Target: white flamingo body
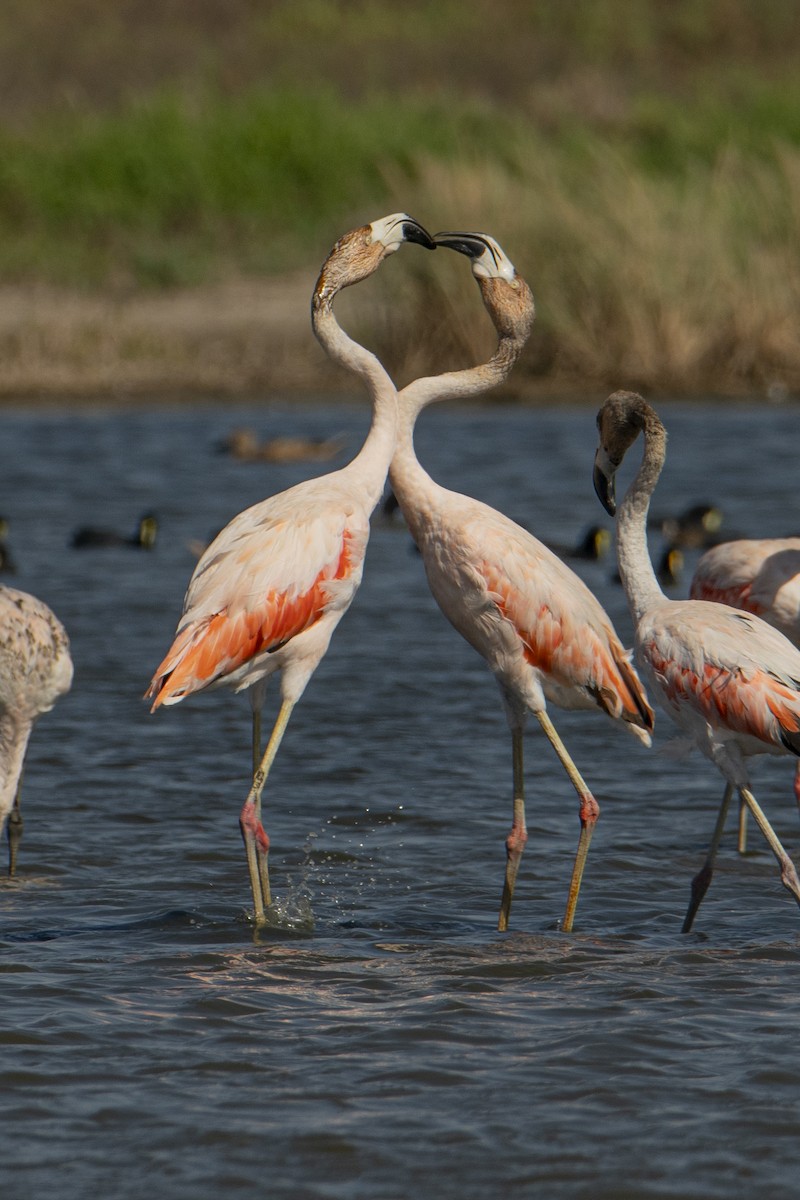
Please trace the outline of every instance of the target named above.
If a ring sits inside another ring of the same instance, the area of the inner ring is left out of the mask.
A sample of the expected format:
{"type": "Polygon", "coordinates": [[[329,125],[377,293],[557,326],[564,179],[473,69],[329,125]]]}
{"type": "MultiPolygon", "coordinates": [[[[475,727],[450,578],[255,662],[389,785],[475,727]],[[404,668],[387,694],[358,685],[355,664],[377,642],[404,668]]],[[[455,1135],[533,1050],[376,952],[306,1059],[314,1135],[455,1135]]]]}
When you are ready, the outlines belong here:
{"type": "MultiPolygon", "coordinates": [[[[416,540],[421,551],[431,592],[450,622],[486,661],[508,702],[521,713],[542,711],[549,701],[565,709],[593,710],[603,706],[597,696],[604,697],[613,716],[621,716],[618,678],[612,688],[611,678],[628,658],[605,611],[582,580],[539,540],[492,507],[472,498],[438,488],[438,521],[417,525],[416,540]]],[[[631,729],[641,735],[643,731],[636,723],[631,729]]]]}
{"type": "Polygon", "coordinates": [[[595,486],[607,512],[614,514],[613,478],[626,452],[641,432],[645,445],[642,463],[621,505],[617,518],[617,543],[620,571],[634,622],[636,661],[661,706],[723,774],[727,786],[706,862],[694,881],[684,929],[688,933],[713,873],[713,867],[733,787],[754,816],[779,863],[783,882],[800,904],[800,878],[751,791],[745,758],[760,753],[800,755],[800,652],[781,633],[755,615],[711,601],[669,601],[658,584],[647,549],[646,524],[649,502],[665,460],[666,433],[656,413],[637,394],[619,391],[608,398],[598,416],[600,442],[595,460],[595,486]]]}
{"type": "Polygon", "coordinates": [[[22,825],[19,810],[19,789],[24,761],[32,729],[39,716],[51,710],[59,698],[68,692],[72,682],[73,670],[68,638],[64,628],[46,604],[29,594],[7,587],[0,587],[0,833],[9,821],[9,874],[15,874],[17,849],[22,825]]]}
{"type": "Polygon", "coordinates": [[[800,729],[800,652],[789,645],[780,633],[754,616],[711,601],[669,601],[650,610],[638,622],[635,633],[636,656],[643,674],[671,717],[715,763],[725,762],[736,786],[747,786],[747,775],[736,768],[742,758],[760,753],[786,755],[786,739],[800,729]]]}
{"type": "Polygon", "coordinates": [[[535,315],[532,294],[494,239],[482,234],[439,234],[435,240],[469,255],[488,311],[500,338],[491,361],[468,370],[415,381],[399,394],[398,442],[390,470],[390,483],[421,554],[432,593],[448,620],[485,659],[500,687],[512,736],[514,780],[514,818],[507,844],[507,867],[498,928],[506,930],[518,867],[527,837],[524,809],[522,734],[528,712],[534,712],[580,797],[581,832],[563,926],[568,932],[572,926],[584,865],[599,808],[547,715],[547,700],[565,708],[600,709],[625,722],[647,744],[653,716],[629,659],[601,606],[577,575],[536,538],[488,505],[439,486],[417,461],[412,440],[418,412],[435,400],[479,394],[505,378],[526,342],[535,315]]]}
{"type": "Polygon", "coordinates": [[[297,485],[238,514],[213,541],[200,558],[185,597],[183,613],[171,650],[159,669],[159,675],[172,676],[172,685],[160,703],[174,705],[190,693],[225,686],[238,693],[282,670],[281,697],[297,701],[326,650],[334,630],[351,603],[361,581],[369,533],[369,515],[377,499],[369,487],[369,474],[362,464],[297,485]],[[174,673],[186,663],[179,682],[174,673]]]}
{"type": "Polygon", "coordinates": [[[690,586],[690,595],[696,599],[712,600],[754,613],[778,629],[796,645],[800,646],[800,537],[766,539],[744,539],[723,543],[707,551],[699,561],[690,586]]]}
{"type": "Polygon", "coordinates": [[[329,356],[364,379],[374,407],[371,427],[359,454],[342,469],[297,485],[252,507],[233,519],[202,554],[191,579],[173,644],[155,673],[147,693],[155,707],[176,703],[195,692],[222,686],[249,690],[253,709],[253,783],[239,818],[246,849],[256,924],[264,924],[271,899],[267,867],[268,839],[261,823],[261,799],[264,785],[293,709],[327,649],[334,629],[354,598],[362,576],[371,513],[382,493],[396,440],[397,392],[376,357],[347,336],[335,320],[331,304],[340,290],[368,277],[407,239],[434,248],[429,234],[406,214],[395,214],[348,233],[336,243],[322,268],[312,298],[312,328],[329,356]],[[281,706],[263,757],[260,750],[260,717],[266,679],[281,670],[281,706]]]}

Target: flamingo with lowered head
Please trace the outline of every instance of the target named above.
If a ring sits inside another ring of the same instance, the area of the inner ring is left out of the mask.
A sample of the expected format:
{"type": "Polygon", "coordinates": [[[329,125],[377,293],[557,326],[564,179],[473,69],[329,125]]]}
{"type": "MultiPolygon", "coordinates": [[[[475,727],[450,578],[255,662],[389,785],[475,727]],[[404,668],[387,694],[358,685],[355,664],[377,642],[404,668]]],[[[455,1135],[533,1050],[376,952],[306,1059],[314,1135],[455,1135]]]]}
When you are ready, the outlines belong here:
{"type": "Polygon", "coordinates": [[[683,930],[688,933],[710,882],[728,808],[734,787],[753,815],[780,865],[782,882],[800,904],[800,880],[794,866],[752,793],[745,758],[756,753],[800,755],[800,652],[781,633],[755,615],[717,603],[696,600],[676,601],[666,598],[658,582],[647,549],[647,511],[665,460],[667,434],[656,412],[637,394],[621,390],[608,397],[598,415],[599,445],[595,456],[594,481],[598,496],[609,515],[615,514],[614,476],[627,451],[641,433],[645,442],[642,463],[617,513],[617,548],[620,572],[634,622],[636,658],[646,682],[669,716],[718,767],[727,783],[706,861],[694,880],[683,930]]]}
{"type": "Polygon", "coordinates": [[[468,256],[484,302],[500,340],[490,361],[466,370],[416,380],[400,391],[397,447],[390,468],[390,483],[422,556],[430,588],[443,613],[468,642],[484,657],[500,688],[512,738],[513,792],[513,825],[507,840],[506,872],[498,926],[507,929],[516,878],[527,837],[523,780],[523,734],[527,713],[534,713],[579,795],[581,829],[562,929],[572,929],[584,865],[600,808],[560,738],[547,711],[548,700],[567,709],[592,709],[606,712],[649,745],[653,717],[643,689],[606,613],[584,583],[558,556],[520,526],[481,501],[444,489],[429,476],[416,457],[412,438],[416,417],[433,400],[474,396],[505,380],[528,338],[534,318],[534,301],[529,288],[494,238],[478,233],[439,233],[434,241],[468,256]]]}
{"type": "Polygon", "coordinates": [[[351,339],[338,325],[331,306],[339,291],[372,275],[405,241],[436,248],[429,234],[409,215],[400,212],[349,232],[335,244],[320,272],[312,298],[312,327],[329,357],[358,375],[367,385],[374,412],[368,436],[356,457],[342,469],[301,483],[240,513],[221,531],[200,558],[190,581],[174,642],[156,670],[148,690],[153,709],[177,703],[195,692],[226,686],[236,691],[249,690],[253,713],[253,780],[239,820],[248,861],[256,924],[264,925],[271,898],[267,864],[269,842],[261,821],[262,790],[292,712],[327,649],[334,630],[351,603],[361,580],[372,511],[380,498],[395,445],[397,408],[396,391],[376,356],[351,339]],[[265,751],[261,754],[260,719],[267,677],[281,670],[281,706],[265,751]]]}
{"type": "Polygon", "coordinates": [[[70,690],[73,674],[68,637],[62,625],[47,605],[29,594],[7,587],[0,587],[0,742],[0,833],[6,825],[9,849],[9,875],[14,877],[23,825],[20,809],[21,778],[25,756],[34,723],[40,715],[51,710],[58,699],[70,690]]]}

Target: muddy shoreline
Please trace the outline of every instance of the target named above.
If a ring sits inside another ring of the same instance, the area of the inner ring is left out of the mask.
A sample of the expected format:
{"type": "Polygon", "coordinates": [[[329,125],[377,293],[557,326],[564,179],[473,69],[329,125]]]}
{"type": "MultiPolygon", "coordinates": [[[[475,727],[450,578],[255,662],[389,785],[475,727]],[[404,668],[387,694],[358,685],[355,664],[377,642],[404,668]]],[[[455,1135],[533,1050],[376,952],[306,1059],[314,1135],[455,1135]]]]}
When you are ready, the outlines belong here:
{"type": "MultiPolygon", "coordinates": [[[[295,399],[335,394],[353,396],[362,394],[352,377],[329,361],[311,333],[309,317],[309,275],[306,271],[279,279],[242,280],[189,289],[119,296],[61,290],[43,285],[0,286],[0,404],[46,402],[69,403],[176,403],[229,398],[267,400],[281,393],[295,399]]],[[[531,374],[521,362],[512,379],[491,397],[531,402],[597,400],[612,386],[603,380],[561,373],[531,374]]],[[[349,297],[348,329],[354,312],[363,331],[375,318],[386,323],[387,314],[376,311],[374,299],[361,307],[349,297]]],[[[719,395],[754,395],[754,390],[722,388],[719,395]]],[[[636,381],[618,380],[613,386],[636,386],[636,381]]],[[[676,395],[673,389],[665,387],[661,395],[676,395]]],[[[791,399],[789,394],[768,399],[791,399]]]]}

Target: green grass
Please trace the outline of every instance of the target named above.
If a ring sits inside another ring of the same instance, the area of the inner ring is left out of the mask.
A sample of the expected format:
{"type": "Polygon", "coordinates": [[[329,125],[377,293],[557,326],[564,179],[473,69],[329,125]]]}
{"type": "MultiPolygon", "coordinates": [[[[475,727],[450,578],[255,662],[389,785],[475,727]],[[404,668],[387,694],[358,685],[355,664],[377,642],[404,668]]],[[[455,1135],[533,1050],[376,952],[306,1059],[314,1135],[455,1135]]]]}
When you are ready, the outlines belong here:
{"type": "Polygon", "coordinates": [[[233,98],[207,97],[200,103],[169,95],[153,96],[118,113],[69,113],[19,132],[0,131],[0,274],[8,277],[31,275],[64,283],[123,281],[145,284],[188,283],[229,271],[278,272],[295,264],[343,221],[359,221],[388,201],[387,174],[410,179],[421,154],[453,158],[466,143],[473,153],[490,154],[504,121],[475,105],[452,106],[411,99],[401,104],[379,97],[355,108],[329,92],[255,92],[233,98]]]}
{"type": "MultiPolygon", "coordinates": [[[[534,286],[540,309],[526,370],[657,386],[756,386],[775,377],[800,382],[800,351],[795,344],[800,216],[800,8],[779,0],[477,0],[468,6],[452,0],[285,0],[265,6],[248,0],[175,0],[165,7],[148,0],[82,0],[79,19],[66,0],[10,0],[0,39],[0,283],[33,281],[119,291],[199,284],[240,276],[315,270],[333,238],[354,224],[402,207],[433,227],[480,227],[498,236],[534,286]]],[[[456,264],[442,267],[437,259],[409,275],[411,318],[382,331],[393,360],[412,355],[437,328],[429,313],[439,307],[453,355],[462,354],[484,336],[485,316],[457,316],[445,285],[470,288],[456,264]]]]}
{"type": "MultiPolygon", "coordinates": [[[[546,154],[550,171],[568,188],[581,189],[585,175],[604,154],[622,156],[641,177],[691,182],[699,164],[711,169],[724,157],[739,156],[742,173],[776,170],[782,148],[800,145],[800,83],[789,89],[757,80],[732,112],[713,94],[689,108],[666,97],[640,98],[616,123],[598,128],[565,117],[555,129],[536,132],[521,115],[462,98],[373,97],[354,105],[330,91],[252,91],[229,97],[217,95],[194,99],[161,92],[116,111],[69,111],[37,120],[22,130],[0,129],[0,274],[5,280],[32,277],[63,283],[164,285],[196,282],[234,271],[278,273],[314,255],[322,237],[402,199],[406,184],[410,189],[421,161],[433,158],[453,166],[475,163],[525,177],[528,156],[546,154]]],[[[766,214],[758,203],[748,206],[743,195],[742,233],[752,218],[763,231],[766,214]]],[[[444,211],[440,223],[453,223],[444,211]]]]}

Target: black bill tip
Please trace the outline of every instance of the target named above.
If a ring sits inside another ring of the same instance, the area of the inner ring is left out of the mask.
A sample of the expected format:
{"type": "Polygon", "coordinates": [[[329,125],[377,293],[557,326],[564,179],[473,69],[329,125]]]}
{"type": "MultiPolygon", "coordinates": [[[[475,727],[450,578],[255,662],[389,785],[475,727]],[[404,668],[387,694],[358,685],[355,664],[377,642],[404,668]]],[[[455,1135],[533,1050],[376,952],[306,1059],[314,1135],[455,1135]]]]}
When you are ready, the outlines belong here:
{"type": "Polygon", "coordinates": [[[407,218],[403,223],[403,234],[406,241],[416,243],[431,250],[436,250],[437,243],[424,227],[412,218],[407,218]]]}
{"type": "Polygon", "coordinates": [[[481,235],[463,231],[444,231],[436,234],[433,239],[436,244],[447,247],[473,259],[478,259],[490,248],[487,242],[481,235]]]}
{"type": "Polygon", "coordinates": [[[613,517],[616,512],[615,487],[614,477],[607,474],[595,463],[593,474],[593,484],[597,496],[607,513],[613,517]]]}

